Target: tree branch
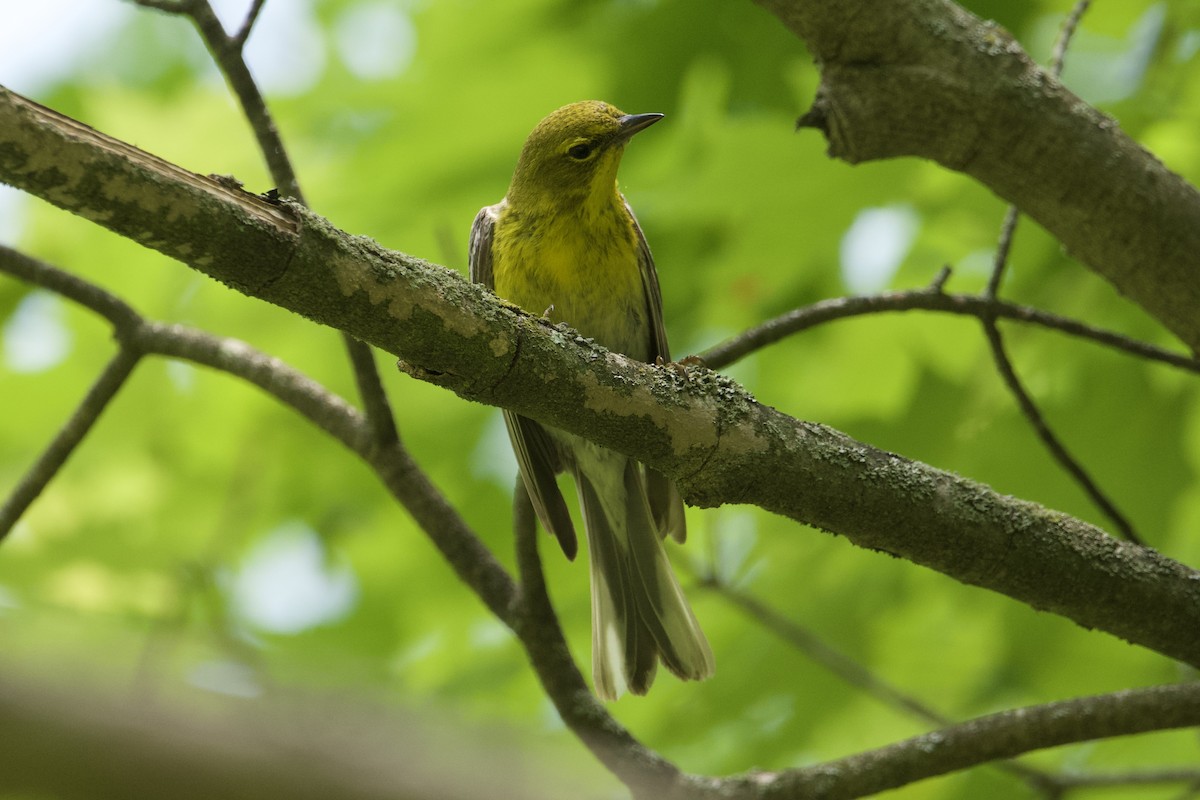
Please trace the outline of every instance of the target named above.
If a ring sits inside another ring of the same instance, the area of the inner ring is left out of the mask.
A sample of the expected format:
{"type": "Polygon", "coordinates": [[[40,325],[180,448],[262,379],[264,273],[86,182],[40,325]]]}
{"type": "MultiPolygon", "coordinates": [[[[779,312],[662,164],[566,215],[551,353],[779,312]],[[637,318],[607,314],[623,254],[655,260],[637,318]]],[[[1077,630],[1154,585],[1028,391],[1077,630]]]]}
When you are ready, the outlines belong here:
{"type": "Polygon", "coordinates": [[[941,726],[952,725],[953,721],[919,699],[878,677],[860,663],[823,640],[810,629],[787,618],[750,595],[731,586],[714,575],[710,574],[701,578],[700,585],[716,594],[741,612],[750,620],[774,634],[807,658],[866,694],[921,721],[941,726]]]}
{"type": "MultiPolygon", "coordinates": [[[[208,0],[189,0],[175,11],[191,19],[214,60],[240,104],[244,115],[250,125],[272,178],[281,194],[306,204],[290,160],[272,116],[242,54],[244,39],[241,32],[232,36],[228,35],[208,0]]],[[[247,37],[261,7],[262,2],[255,2],[242,27],[247,37]]]]}
{"type": "Polygon", "coordinates": [[[0,507],[0,542],[5,538],[22,515],[59,471],[108,406],[130,375],[140,359],[140,354],[130,348],[122,347],[106,366],[68,420],[58,432],[48,447],[20,480],[0,507]]]}
{"type": "Polygon", "coordinates": [[[865,315],[913,311],[932,311],[982,319],[988,315],[1047,328],[1136,356],[1200,374],[1200,359],[1181,354],[1045,311],[999,299],[989,299],[980,295],[943,293],[942,284],[935,281],[931,286],[919,289],[830,299],[790,311],[760,324],[698,354],[705,364],[715,369],[723,368],[758,350],[821,324],[865,315]]]}
{"type": "Polygon", "coordinates": [[[821,0],[756,0],[808,44],[821,69],[821,84],[813,107],[798,123],[824,132],[832,155],[851,163],[902,156],[921,156],[973,177],[1038,221],[1073,254],[1154,316],[1196,352],[1200,347],[1200,281],[1196,280],[1195,254],[1200,251],[1200,193],[1121,131],[1112,119],[1094,110],[1036,65],[1001,26],[982,21],[949,0],[861,0],[851,3],[821,0]]]}
{"type": "MultiPolygon", "coordinates": [[[[0,92],[0,178],[186,263],[235,288],[339,329],[401,357],[409,372],[476,401],[504,407],[632,456],[674,478],[692,504],[749,503],[936,569],[965,583],[987,588],[1200,666],[1200,583],[1198,573],[1156,552],[1114,540],[1087,523],[999,493],[960,477],[869,447],[824,426],[795,420],[757,402],[730,380],[704,370],[680,371],[639,363],[605,351],[577,334],[520,312],[453,272],[342,233],[298,205],[278,206],[180,169],[5,91],[0,92]]],[[[456,552],[456,568],[470,565],[456,552]]]]}
{"type": "Polygon", "coordinates": [[[866,796],[997,759],[1008,758],[1037,749],[1114,736],[1200,725],[1200,682],[1125,691],[1012,710],[983,717],[880,748],[810,768],[746,776],[736,787],[726,785],[720,797],[733,800],[769,797],[773,800],[841,800],[866,796]]]}
{"type": "Polygon", "coordinates": [[[243,49],[252,31],[262,9],[265,4],[265,0],[253,0],[252,6],[247,13],[237,33],[231,37],[233,43],[240,52],[243,49]]]}
{"type": "Polygon", "coordinates": [[[1124,538],[1138,544],[1145,544],[1128,519],[1112,502],[1082,465],[1068,450],[1051,428],[1019,378],[1006,351],[1001,333],[993,319],[984,321],[983,327],[998,372],[1026,418],[1051,455],[1081,488],[1094,504],[1110,521],[1124,538]]]}

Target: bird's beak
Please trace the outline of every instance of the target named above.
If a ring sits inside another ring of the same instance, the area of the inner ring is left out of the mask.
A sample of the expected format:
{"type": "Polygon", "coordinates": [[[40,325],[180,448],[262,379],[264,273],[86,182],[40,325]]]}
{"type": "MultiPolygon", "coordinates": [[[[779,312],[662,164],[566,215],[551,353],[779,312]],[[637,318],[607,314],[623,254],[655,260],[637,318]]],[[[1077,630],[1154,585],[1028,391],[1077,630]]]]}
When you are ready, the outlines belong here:
{"type": "Polygon", "coordinates": [[[636,133],[646,128],[662,119],[664,115],[660,113],[646,113],[644,114],[625,115],[619,118],[620,127],[618,136],[620,140],[626,141],[636,133]]]}

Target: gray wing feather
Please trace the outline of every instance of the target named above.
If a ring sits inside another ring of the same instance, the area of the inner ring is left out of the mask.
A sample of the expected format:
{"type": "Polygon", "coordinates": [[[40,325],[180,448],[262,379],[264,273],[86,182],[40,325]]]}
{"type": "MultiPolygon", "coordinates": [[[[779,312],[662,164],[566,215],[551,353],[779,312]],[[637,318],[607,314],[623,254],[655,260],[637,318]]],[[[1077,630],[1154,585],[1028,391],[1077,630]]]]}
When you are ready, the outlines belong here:
{"type": "MultiPolygon", "coordinates": [[[[576,535],[564,500],[554,477],[562,468],[555,444],[544,427],[534,421],[505,410],[503,415],[518,463],[522,480],[535,510],[544,527],[557,538],[568,559],[574,559],[578,548],[576,535]]],[[[505,202],[482,208],[472,226],[469,250],[469,274],[472,281],[483,285],[490,290],[494,290],[492,243],[495,224],[505,202]]]]}
{"type": "MultiPolygon", "coordinates": [[[[645,237],[632,209],[626,200],[625,206],[632,220],[638,241],[640,273],[647,302],[651,333],[649,362],[654,363],[660,356],[665,363],[671,360],[663,317],[661,292],[652,255],[645,237]]],[[[673,482],[657,471],[646,467],[645,472],[648,498],[654,519],[663,537],[669,535],[681,543],[686,539],[686,525],[682,500],[673,482]]]]}
{"type": "Polygon", "coordinates": [[[481,284],[490,290],[494,290],[494,279],[492,265],[492,239],[495,224],[504,201],[495,205],[482,208],[477,215],[472,226],[469,244],[469,277],[472,282],[481,284]]]}

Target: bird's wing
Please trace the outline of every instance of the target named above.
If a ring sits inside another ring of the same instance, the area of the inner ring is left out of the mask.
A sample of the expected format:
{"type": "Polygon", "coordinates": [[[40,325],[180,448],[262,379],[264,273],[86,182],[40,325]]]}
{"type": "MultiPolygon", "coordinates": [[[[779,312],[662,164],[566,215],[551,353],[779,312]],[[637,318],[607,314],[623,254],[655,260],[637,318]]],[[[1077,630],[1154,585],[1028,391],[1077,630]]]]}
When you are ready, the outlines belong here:
{"type": "Polygon", "coordinates": [[[469,243],[469,277],[472,282],[481,284],[490,290],[494,290],[494,279],[492,265],[492,240],[495,224],[505,200],[494,205],[483,207],[477,215],[472,226],[469,243]]]}
{"type": "Polygon", "coordinates": [[[544,427],[533,420],[505,410],[503,415],[519,468],[523,483],[537,515],[548,532],[555,536],[567,558],[574,561],[578,547],[577,540],[569,512],[555,479],[555,474],[561,470],[561,462],[555,444],[544,427]]]}
{"type": "MultiPolygon", "coordinates": [[[[561,471],[561,463],[555,444],[544,427],[532,420],[506,410],[503,415],[526,491],[539,518],[546,529],[557,538],[566,556],[573,560],[577,552],[577,540],[567,507],[555,479],[557,472],[561,471]]],[[[469,274],[472,281],[494,291],[493,256],[492,248],[494,227],[505,202],[482,208],[472,226],[469,249],[469,274]]]]}
{"type": "Polygon", "coordinates": [[[662,312],[662,298],[653,258],[644,234],[630,205],[625,201],[625,207],[631,218],[638,242],[638,251],[640,274],[647,302],[651,330],[650,349],[648,361],[653,364],[660,356],[664,362],[670,362],[670,355],[662,312]]]}
{"type": "MultiPolygon", "coordinates": [[[[646,299],[651,331],[649,361],[653,364],[660,356],[664,362],[670,362],[670,352],[663,318],[661,293],[653,258],[644,234],[631,207],[626,200],[625,206],[632,220],[638,242],[640,274],[646,299]]],[[[682,500],[673,482],[655,470],[646,467],[647,494],[655,522],[664,537],[669,535],[681,543],[686,539],[686,525],[682,500]]]]}

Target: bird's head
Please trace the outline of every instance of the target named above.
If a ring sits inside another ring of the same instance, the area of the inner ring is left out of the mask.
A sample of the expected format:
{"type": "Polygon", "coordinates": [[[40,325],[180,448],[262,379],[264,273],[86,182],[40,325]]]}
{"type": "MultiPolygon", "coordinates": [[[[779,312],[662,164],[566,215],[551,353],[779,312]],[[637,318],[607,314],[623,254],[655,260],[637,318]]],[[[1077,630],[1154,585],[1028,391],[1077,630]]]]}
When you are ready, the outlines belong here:
{"type": "Polygon", "coordinates": [[[663,115],[656,113],[628,115],[608,103],[597,101],[582,101],[562,107],[545,117],[534,129],[525,142],[508,195],[510,200],[536,204],[549,203],[562,204],[594,197],[600,193],[615,192],[616,173],[625,144],[636,133],[661,119],[663,115]]]}

